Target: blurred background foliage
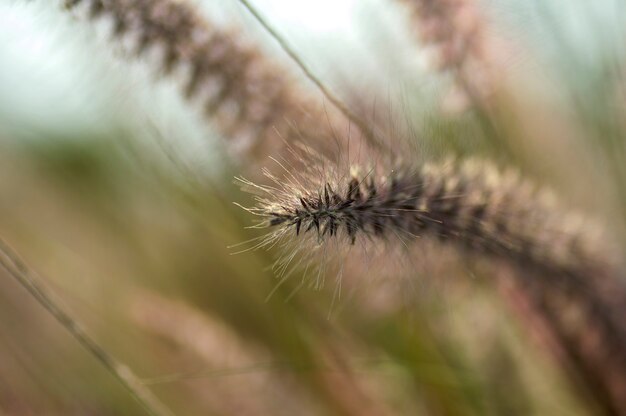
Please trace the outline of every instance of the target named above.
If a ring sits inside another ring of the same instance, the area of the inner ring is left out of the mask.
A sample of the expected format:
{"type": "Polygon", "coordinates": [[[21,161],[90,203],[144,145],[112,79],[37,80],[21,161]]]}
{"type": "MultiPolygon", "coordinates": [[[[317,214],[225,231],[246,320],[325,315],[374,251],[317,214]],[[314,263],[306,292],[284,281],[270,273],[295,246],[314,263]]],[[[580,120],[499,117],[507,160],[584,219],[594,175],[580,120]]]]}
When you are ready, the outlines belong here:
{"type": "MultiPolygon", "coordinates": [[[[541,339],[515,319],[484,265],[425,250],[442,260],[426,267],[410,265],[381,278],[362,276],[346,280],[339,297],[332,269],[322,290],[298,287],[301,278],[296,274],[267,299],[277,283],[271,268],[276,252],[252,251],[234,255],[232,245],[254,238],[250,216],[231,202],[249,205],[252,197],[239,191],[232,178],[240,172],[220,137],[178,93],[174,82],[159,79],[145,62],[129,63],[98,26],[67,16],[56,2],[4,0],[0,5],[0,235],[17,250],[45,284],[111,354],[130,366],[176,414],[319,415],[439,414],[444,415],[506,414],[581,415],[595,412],[549,354],[541,339]]],[[[493,0],[480,3],[494,23],[490,28],[512,45],[504,95],[497,96],[496,129],[485,128],[486,116],[478,111],[448,111],[444,104],[451,79],[429,66],[428,54],[417,46],[405,11],[391,0],[293,2],[257,0],[256,6],[291,42],[316,74],[367,115],[377,106],[391,136],[412,141],[419,158],[430,159],[450,154],[477,155],[518,166],[540,183],[551,185],[573,206],[609,223],[621,239],[625,215],[624,156],[626,87],[624,65],[626,7],[621,1],[493,0]]],[[[75,415],[145,414],[120,386],[4,271],[0,275],[0,413],[8,415],[75,415]]],[[[269,55],[292,65],[237,2],[199,1],[213,20],[242,29],[244,37],[263,41],[269,55]]]]}

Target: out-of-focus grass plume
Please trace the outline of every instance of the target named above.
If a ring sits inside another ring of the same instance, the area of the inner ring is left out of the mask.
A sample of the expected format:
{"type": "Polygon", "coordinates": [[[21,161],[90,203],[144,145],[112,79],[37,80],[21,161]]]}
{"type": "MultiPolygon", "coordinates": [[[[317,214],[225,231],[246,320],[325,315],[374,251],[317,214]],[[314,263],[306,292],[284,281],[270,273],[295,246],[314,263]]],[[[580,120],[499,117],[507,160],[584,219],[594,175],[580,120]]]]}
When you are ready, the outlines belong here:
{"type": "MultiPolygon", "coordinates": [[[[463,415],[581,415],[601,413],[602,406],[576,388],[580,383],[562,366],[550,337],[529,311],[522,323],[524,305],[509,279],[492,279],[499,270],[484,259],[467,258],[425,242],[420,256],[396,268],[398,253],[371,265],[371,273],[329,267],[321,290],[301,286],[301,269],[279,286],[272,268],[278,249],[237,252],[233,246],[258,236],[247,213],[232,203],[253,204],[232,180],[244,170],[216,122],[207,123],[201,110],[180,93],[177,75],[167,78],[152,67],[151,55],[128,61],[123,45],[113,41],[107,21],[88,21],[65,11],[60,2],[10,0],[0,5],[0,232],[62,304],[110,354],[129,366],[176,415],[391,415],[402,414],[463,415]]],[[[567,205],[604,223],[618,242],[624,242],[626,213],[626,28],[626,7],[618,0],[579,2],[553,0],[441,1],[459,6],[454,22],[463,29],[446,28],[434,17],[414,16],[407,3],[388,0],[300,2],[257,0],[254,5],[287,38],[315,74],[394,146],[411,148],[414,159],[429,160],[451,154],[489,158],[502,165],[514,166],[538,183],[552,188],[567,205]],[[437,30],[479,33],[464,40],[485,42],[465,67],[442,55],[461,45],[450,37],[436,37],[437,30]]],[[[143,410],[105,370],[4,271],[0,268],[0,415],[142,414],[143,410]]],[[[292,70],[290,75],[316,98],[317,91],[237,1],[194,1],[211,19],[251,43],[259,43],[267,58],[292,70]]],[[[271,165],[271,154],[255,154],[254,165],[271,165]]]]}

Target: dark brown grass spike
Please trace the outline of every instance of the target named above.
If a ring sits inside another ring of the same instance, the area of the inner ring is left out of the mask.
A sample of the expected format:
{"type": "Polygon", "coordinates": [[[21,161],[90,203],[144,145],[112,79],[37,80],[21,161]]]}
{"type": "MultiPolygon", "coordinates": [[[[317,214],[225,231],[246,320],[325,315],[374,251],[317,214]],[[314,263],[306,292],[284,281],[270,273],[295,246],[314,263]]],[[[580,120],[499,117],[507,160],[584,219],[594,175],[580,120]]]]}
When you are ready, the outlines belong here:
{"type": "Polygon", "coordinates": [[[549,193],[535,189],[514,172],[502,173],[484,162],[472,161],[459,164],[449,161],[444,163],[427,165],[417,168],[398,166],[382,175],[371,173],[362,176],[356,168],[350,177],[335,180],[305,174],[295,183],[278,182],[251,212],[268,218],[265,224],[276,229],[267,235],[270,240],[292,240],[296,246],[304,240],[318,244],[336,243],[354,244],[357,238],[374,241],[389,241],[403,235],[403,241],[423,236],[432,236],[469,254],[478,254],[511,264],[519,273],[522,285],[542,295],[534,297],[577,368],[598,392],[596,396],[615,414],[626,409],[626,290],[621,267],[609,244],[597,235],[596,227],[561,208],[549,193]],[[568,310],[574,311],[581,319],[567,319],[568,310]],[[306,240],[306,235],[313,232],[316,238],[306,240]]]}
{"type": "Polygon", "coordinates": [[[268,145],[277,148],[283,147],[283,140],[291,141],[295,136],[285,124],[285,120],[303,125],[305,116],[310,113],[311,101],[306,93],[293,82],[286,71],[264,55],[258,46],[245,43],[236,31],[229,31],[213,26],[189,1],[159,0],[68,0],[65,4],[69,10],[83,3],[88,7],[90,19],[107,18],[113,22],[113,37],[121,41],[125,36],[137,38],[136,47],[129,51],[129,56],[141,56],[154,47],[161,53],[162,59],[158,66],[164,75],[172,74],[176,68],[187,69],[189,74],[183,89],[187,98],[199,100],[207,115],[214,121],[225,136],[240,141],[235,147],[250,150],[268,145]]]}

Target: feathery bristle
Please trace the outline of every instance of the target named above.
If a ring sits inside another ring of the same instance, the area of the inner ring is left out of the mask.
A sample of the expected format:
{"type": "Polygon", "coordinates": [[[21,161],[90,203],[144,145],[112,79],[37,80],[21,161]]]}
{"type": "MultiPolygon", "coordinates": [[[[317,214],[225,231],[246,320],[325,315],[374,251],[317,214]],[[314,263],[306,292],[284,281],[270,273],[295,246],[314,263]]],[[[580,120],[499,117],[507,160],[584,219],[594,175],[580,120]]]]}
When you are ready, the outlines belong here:
{"type": "Polygon", "coordinates": [[[559,269],[576,269],[583,262],[598,258],[592,245],[599,244],[579,237],[586,230],[581,218],[571,215],[563,215],[556,209],[549,193],[536,190],[512,171],[502,175],[495,169],[472,161],[459,164],[449,162],[441,164],[427,164],[418,169],[399,167],[381,176],[377,172],[353,169],[352,175],[335,180],[314,181],[313,189],[304,189],[301,184],[311,185],[311,178],[277,183],[280,192],[271,192],[272,199],[265,199],[256,212],[268,217],[268,225],[295,228],[295,233],[315,231],[322,238],[344,235],[352,242],[359,236],[401,236],[405,241],[426,234],[461,243],[469,248],[489,253],[547,264],[559,269]]]}

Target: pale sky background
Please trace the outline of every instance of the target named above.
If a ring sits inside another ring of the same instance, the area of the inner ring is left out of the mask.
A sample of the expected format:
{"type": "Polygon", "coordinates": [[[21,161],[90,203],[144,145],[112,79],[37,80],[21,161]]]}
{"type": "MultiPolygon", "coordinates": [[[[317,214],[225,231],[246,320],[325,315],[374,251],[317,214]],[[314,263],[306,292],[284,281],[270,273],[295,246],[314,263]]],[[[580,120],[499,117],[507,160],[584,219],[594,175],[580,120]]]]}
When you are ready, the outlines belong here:
{"type": "MultiPolygon", "coordinates": [[[[141,65],[129,65],[113,47],[105,48],[104,32],[60,10],[60,1],[25,0],[0,0],[0,136],[22,139],[45,137],[41,132],[67,135],[70,130],[111,134],[110,128],[145,129],[146,124],[154,123],[163,136],[184,137],[193,155],[205,140],[207,131],[198,114],[190,110],[171,82],[153,82],[150,71],[141,65]]],[[[257,7],[292,44],[316,73],[333,86],[342,77],[366,84],[375,78],[384,89],[402,89],[412,82],[416,85],[433,83],[432,78],[415,76],[429,71],[411,39],[407,38],[399,8],[391,7],[392,0],[256,0],[257,7]],[[381,52],[373,50],[372,45],[384,43],[393,39],[392,46],[381,52]]],[[[560,57],[563,53],[554,41],[553,27],[559,27],[565,37],[575,40],[576,54],[593,60],[606,49],[612,54],[616,45],[623,45],[625,39],[626,3],[621,0],[482,0],[488,9],[508,31],[505,35],[531,43],[546,57],[560,57]]],[[[200,2],[213,19],[244,27],[254,40],[268,37],[235,0],[207,0],[200,2]]],[[[276,45],[269,39],[268,48],[277,50],[276,45]]]]}

